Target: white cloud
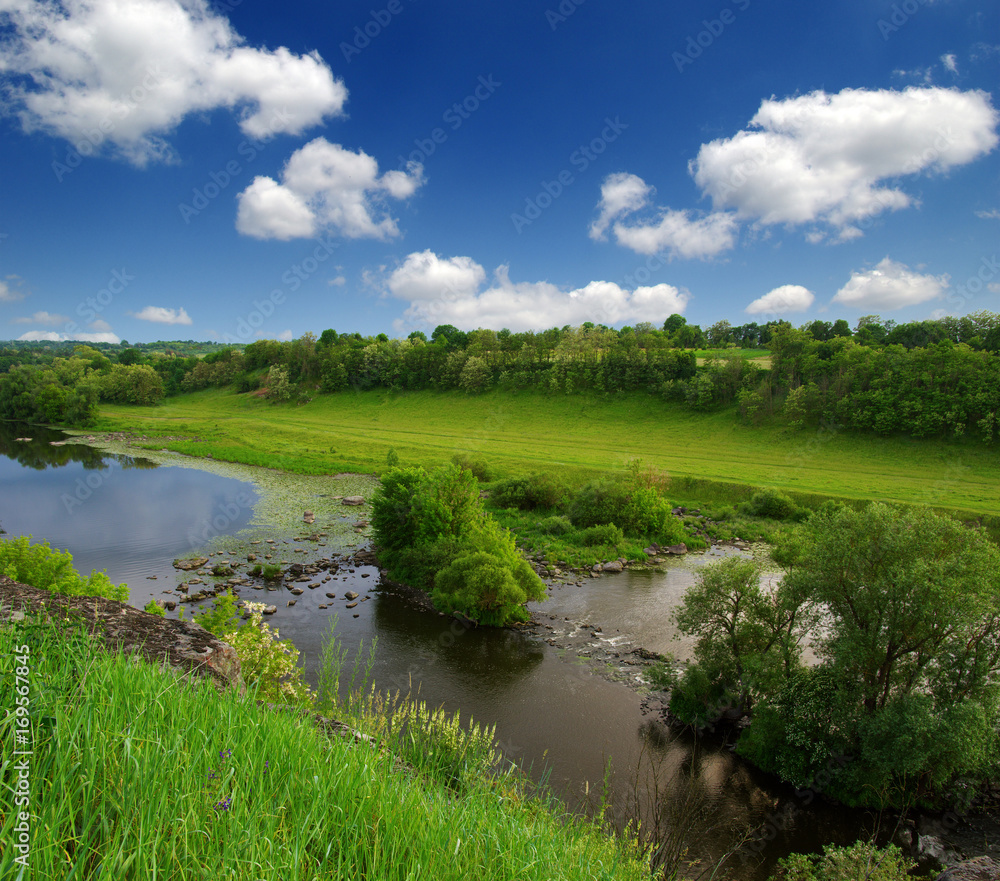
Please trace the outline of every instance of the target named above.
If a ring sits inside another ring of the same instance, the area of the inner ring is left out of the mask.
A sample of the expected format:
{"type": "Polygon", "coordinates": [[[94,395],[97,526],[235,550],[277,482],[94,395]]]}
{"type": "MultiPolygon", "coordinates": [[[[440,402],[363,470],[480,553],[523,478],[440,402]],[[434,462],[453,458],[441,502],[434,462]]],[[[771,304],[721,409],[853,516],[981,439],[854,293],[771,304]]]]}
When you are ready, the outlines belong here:
{"type": "Polygon", "coordinates": [[[860,233],[853,224],[888,210],[898,210],[912,205],[914,200],[900,189],[881,184],[901,176],[927,172],[941,172],[970,162],[996,147],[998,115],[985,91],[910,87],[903,91],[848,89],[832,95],[819,91],[795,98],[765,100],[745,131],[703,145],[689,167],[696,183],[712,199],[715,210],[734,209],[740,218],[764,224],[825,224],[850,238],[860,233]]]}
{"type": "Polygon", "coordinates": [[[134,317],[141,320],[171,325],[192,325],[192,320],[184,308],[174,309],[150,305],[145,307],[137,313],[129,313],[134,317]]]}
{"type": "Polygon", "coordinates": [[[259,176],[238,197],[237,229],[242,233],[258,238],[288,239],[313,236],[322,229],[334,229],[348,238],[372,238],[384,240],[399,235],[396,221],[383,208],[386,198],[406,199],[423,184],[422,166],[415,164],[409,166],[407,172],[392,170],[379,177],[377,160],[361,151],[354,153],[321,137],[313,140],[295,152],[284,167],[281,184],[269,177],[259,176]]]}
{"type": "Polygon", "coordinates": [[[88,326],[92,331],[99,332],[110,332],[112,329],[111,325],[106,321],[102,319],[98,319],[89,323],[88,326]]]}
{"type": "Polygon", "coordinates": [[[5,280],[0,280],[0,302],[17,302],[25,298],[25,293],[19,287],[21,280],[17,275],[8,275],[5,280]]]}
{"type": "Polygon", "coordinates": [[[807,288],[799,285],[786,284],[778,287],[751,302],[744,311],[748,314],[755,315],[770,313],[781,314],[796,312],[804,312],[813,304],[815,297],[807,288]]]}
{"type": "Polygon", "coordinates": [[[957,74],[958,72],[956,55],[952,53],[941,55],[940,59],[945,68],[950,72],[957,74]]]}
{"type": "Polygon", "coordinates": [[[694,219],[688,211],[667,210],[662,213],[657,221],[647,224],[628,225],[622,222],[615,223],[614,232],[618,243],[638,253],[650,255],[666,251],[673,257],[707,259],[733,247],[739,227],[733,214],[723,212],[713,213],[694,219]]]}
{"type": "Polygon", "coordinates": [[[339,275],[335,277],[328,280],[328,286],[342,286],[346,284],[346,277],[342,275],[339,275]]]}
{"type": "Polygon", "coordinates": [[[461,256],[442,259],[429,250],[409,254],[401,265],[391,273],[386,283],[389,292],[396,298],[413,301],[427,301],[455,299],[467,299],[474,296],[485,280],[486,274],[484,268],[469,257],[461,256]]]}
{"type": "Polygon", "coordinates": [[[914,272],[905,265],[885,257],[874,269],[852,273],[850,280],[834,295],[833,302],[867,311],[889,310],[902,308],[940,298],[948,286],[948,275],[936,276],[914,272]]]}
{"type": "Polygon", "coordinates": [[[49,331],[30,331],[17,338],[22,341],[47,341],[60,342],[69,341],[109,343],[116,344],[121,342],[120,338],[113,333],[90,333],[86,332],[60,333],[49,331]]]}
{"type": "Polygon", "coordinates": [[[714,213],[701,217],[694,217],[687,211],[660,209],[649,221],[637,220],[626,222],[626,218],[649,206],[654,189],[634,174],[621,173],[608,176],[602,184],[598,218],[590,226],[590,238],[603,239],[608,226],[612,227],[617,243],[638,253],[649,255],[667,251],[671,257],[707,259],[733,247],[738,229],[735,217],[732,213],[714,213]]]}
{"type": "Polygon", "coordinates": [[[289,342],[294,338],[291,329],[287,329],[278,334],[277,339],[281,341],[289,342]]]}
{"type": "Polygon", "coordinates": [[[21,78],[10,94],[25,131],[42,130],[70,141],[83,154],[108,144],[137,165],[168,157],[172,151],[164,139],[187,115],[226,107],[238,113],[245,134],[260,138],[280,132],[297,134],[342,111],[348,92],[317,53],[298,55],[281,46],[274,51],[250,47],[225,18],[212,11],[205,0],[4,0],[2,5],[11,33],[0,45],[0,69],[21,78]]]}
{"type": "Polygon", "coordinates": [[[17,324],[36,324],[54,326],[65,324],[70,322],[70,318],[62,315],[50,313],[46,311],[38,311],[31,316],[21,317],[12,319],[12,323],[17,324]]]}
{"type": "Polygon", "coordinates": [[[993,209],[991,210],[979,210],[975,212],[976,216],[982,219],[1000,219],[1000,209],[993,209]]]}
{"type": "Polygon", "coordinates": [[[576,326],[588,321],[610,325],[643,321],[660,322],[670,314],[684,311],[689,298],[687,293],[667,284],[643,287],[629,291],[612,282],[592,281],[584,287],[566,291],[548,282],[511,282],[506,265],[498,268],[488,289],[481,290],[486,278],[483,268],[468,257],[438,258],[432,251],[410,254],[401,266],[389,276],[385,286],[391,294],[410,303],[397,327],[422,326],[432,328],[441,324],[451,324],[464,329],[506,327],[516,332],[568,325],[576,326]]]}
{"type": "Polygon", "coordinates": [[[637,175],[626,173],[617,173],[608,176],[601,185],[601,199],[599,203],[600,215],[592,224],[590,230],[590,237],[594,239],[603,239],[609,224],[620,216],[639,210],[647,204],[653,188],[649,186],[637,175]]]}

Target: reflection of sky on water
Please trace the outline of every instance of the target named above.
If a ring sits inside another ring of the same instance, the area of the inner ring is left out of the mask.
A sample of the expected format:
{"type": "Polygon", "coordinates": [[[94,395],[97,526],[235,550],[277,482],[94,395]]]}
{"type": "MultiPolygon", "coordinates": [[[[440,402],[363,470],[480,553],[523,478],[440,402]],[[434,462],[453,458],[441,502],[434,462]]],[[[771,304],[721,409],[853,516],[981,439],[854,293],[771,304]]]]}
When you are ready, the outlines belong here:
{"type": "MultiPolygon", "coordinates": [[[[168,568],[172,559],[197,548],[216,518],[226,533],[248,524],[257,496],[249,484],[183,467],[127,468],[108,458],[103,469],[85,469],[80,462],[69,462],[61,467],[35,471],[5,456],[0,458],[0,525],[12,535],[31,534],[35,541],[47,540],[52,547],[71,550],[76,568],[85,574],[94,568],[106,570],[112,581],[133,583],[146,577],[154,561],[165,561],[168,568]]],[[[151,571],[162,570],[162,562],[151,571]]]]}

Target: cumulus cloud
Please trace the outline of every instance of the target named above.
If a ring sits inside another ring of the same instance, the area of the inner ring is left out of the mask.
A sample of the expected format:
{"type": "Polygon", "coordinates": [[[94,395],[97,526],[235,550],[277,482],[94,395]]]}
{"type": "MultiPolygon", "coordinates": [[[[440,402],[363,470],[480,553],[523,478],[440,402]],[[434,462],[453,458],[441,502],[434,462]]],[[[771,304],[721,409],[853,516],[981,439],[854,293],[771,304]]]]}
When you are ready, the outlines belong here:
{"type": "Polygon", "coordinates": [[[141,320],[171,325],[192,325],[192,320],[184,308],[174,309],[150,305],[145,307],[137,313],[130,313],[134,317],[141,320]]]}
{"type": "Polygon", "coordinates": [[[85,332],[63,333],[48,331],[30,331],[17,338],[22,341],[46,341],[61,342],[68,341],[93,342],[117,344],[121,342],[120,338],[113,333],[95,333],[85,332]]]}
{"type": "Polygon", "coordinates": [[[410,254],[399,268],[390,274],[386,282],[389,293],[410,303],[399,326],[435,326],[448,323],[467,330],[482,327],[506,327],[516,332],[568,325],[579,325],[587,321],[606,324],[646,321],[658,322],[670,314],[683,312],[689,299],[688,293],[667,284],[642,287],[629,291],[612,282],[593,281],[581,288],[566,290],[547,282],[511,282],[506,265],[497,269],[489,286],[483,290],[486,274],[481,266],[468,257],[441,258],[429,251],[410,254]]]}
{"type": "Polygon", "coordinates": [[[386,286],[391,294],[400,299],[415,301],[431,301],[443,298],[466,299],[474,296],[485,280],[486,274],[482,266],[466,256],[460,256],[442,259],[429,250],[409,254],[402,264],[389,275],[386,286]]]}
{"type": "Polygon", "coordinates": [[[264,239],[271,238],[283,240],[312,236],[325,229],[332,229],[349,238],[372,238],[384,240],[400,235],[396,221],[383,207],[387,198],[402,200],[413,194],[423,183],[423,172],[420,164],[411,164],[405,172],[393,169],[379,176],[377,160],[362,151],[355,153],[320,136],[293,153],[283,170],[281,184],[268,176],[258,176],[238,197],[237,229],[243,234],[264,239]]]}
{"type": "Polygon", "coordinates": [[[887,210],[897,210],[913,205],[913,199],[897,187],[885,186],[883,182],[923,172],[940,172],[969,163],[996,147],[998,115],[985,91],[911,87],[903,91],[848,89],[832,95],[819,91],[795,98],[765,100],[745,131],[702,145],[689,169],[701,190],[712,199],[715,210],[734,209],[739,217],[763,224],[825,224],[847,238],[860,232],[852,225],[887,210]]]}
{"type": "Polygon", "coordinates": [[[753,315],[772,313],[781,314],[806,311],[813,303],[815,298],[812,292],[800,285],[787,284],[778,287],[751,302],[744,311],[748,314],[753,315]]]}
{"type": "Polygon", "coordinates": [[[893,261],[887,255],[874,269],[852,273],[850,280],[834,295],[833,302],[867,311],[891,310],[919,304],[941,297],[948,286],[948,275],[935,276],[912,271],[906,265],[893,261]]]}
{"type": "Polygon", "coordinates": [[[843,242],[862,236],[864,224],[883,212],[900,210],[915,205],[915,199],[896,184],[907,175],[942,173],[990,153],[998,143],[997,127],[1000,117],[988,93],[928,86],[894,90],[846,89],[834,95],[819,91],[793,98],[765,100],[744,131],[703,144],[687,168],[704,197],[711,198],[713,212],[698,217],[686,210],[663,208],[649,210],[650,218],[637,214],[650,207],[653,188],[635,174],[621,173],[606,177],[589,235],[600,240],[611,227],[619,244],[643,254],[666,252],[675,257],[708,259],[734,246],[741,221],[764,227],[773,225],[806,226],[804,237],[813,244],[828,240],[843,242]]]}
{"type": "Polygon", "coordinates": [[[62,315],[50,313],[46,311],[38,311],[31,316],[19,317],[12,319],[12,323],[17,324],[35,324],[52,326],[56,326],[70,322],[70,318],[62,315]]]}
{"type": "Polygon", "coordinates": [[[0,44],[0,70],[16,79],[9,93],[25,131],[42,130],[69,141],[84,153],[109,145],[137,165],[168,157],[171,151],[164,138],[189,114],[223,108],[234,110],[246,135],[259,138],[279,133],[297,134],[342,111],[348,92],[317,53],[298,55],[281,46],[274,51],[248,46],[225,18],[212,11],[205,0],[6,0],[1,7],[11,32],[0,44]]]}
{"type": "Polygon", "coordinates": [[[650,206],[654,189],[634,174],[620,173],[611,175],[603,182],[598,206],[599,216],[591,225],[590,236],[594,239],[602,239],[611,225],[617,243],[638,253],[649,255],[664,252],[673,257],[707,259],[734,247],[738,224],[733,214],[723,212],[697,217],[686,211],[663,209],[654,210],[650,219],[626,219],[650,206]]]}

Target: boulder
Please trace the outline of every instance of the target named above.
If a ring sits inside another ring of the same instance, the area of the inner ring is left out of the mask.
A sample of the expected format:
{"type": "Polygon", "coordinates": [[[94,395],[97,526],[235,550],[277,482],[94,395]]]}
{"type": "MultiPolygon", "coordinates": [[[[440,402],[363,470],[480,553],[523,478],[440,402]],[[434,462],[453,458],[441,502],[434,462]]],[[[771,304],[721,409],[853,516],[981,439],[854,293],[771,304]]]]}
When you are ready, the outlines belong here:
{"type": "Polygon", "coordinates": [[[350,496],[342,498],[342,505],[349,506],[362,506],[365,502],[364,498],[360,496],[350,496]]]}
{"type": "Polygon", "coordinates": [[[603,563],[603,572],[618,573],[623,572],[623,565],[619,560],[603,563]]]}
{"type": "Polygon", "coordinates": [[[669,546],[664,548],[664,552],[673,555],[684,555],[689,551],[685,543],[678,543],[680,544],[669,546]]]}
{"type": "Polygon", "coordinates": [[[207,557],[200,557],[198,558],[182,559],[174,560],[173,565],[176,568],[180,570],[187,571],[198,569],[205,565],[209,561],[207,557]]]}
{"type": "Polygon", "coordinates": [[[1000,876],[1000,864],[988,856],[982,856],[961,862],[951,867],[937,877],[936,881],[996,881],[1000,876]]]}
{"type": "Polygon", "coordinates": [[[183,676],[194,675],[208,678],[218,689],[237,688],[241,693],[244,689],[239,659],[235,650],[192,621],[175,620],[147,613],[121,602],[100,597],[65,596],[18,583],[0,574],[0,624],[30,614],[41,614],[60,619],[74,618],[80,621],[90,633],[97,637],[106,650],[136,655],[158,664],[164,664],[179,671],[183,676]]]}

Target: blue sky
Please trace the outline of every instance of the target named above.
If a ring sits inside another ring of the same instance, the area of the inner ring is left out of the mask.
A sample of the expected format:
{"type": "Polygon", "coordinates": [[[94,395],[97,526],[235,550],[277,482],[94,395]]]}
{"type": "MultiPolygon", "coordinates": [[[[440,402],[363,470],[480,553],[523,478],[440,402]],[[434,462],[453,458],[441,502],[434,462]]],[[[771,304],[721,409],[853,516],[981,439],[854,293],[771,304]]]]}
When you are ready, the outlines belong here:
{"type": "Polygon", "coordinates": [[[621,327],[682,312],[690,322],[849,319],[876,312],[899,321],[1000,308],[1000,93],[1000,7],[970,0],[827,2],[542,0],[474,3],[390,0],[302,2],[155,0],[0,1],[0,337],[115,340],[291,338],[329,328],[399,336],[445,324],[526,330],[592,321],[621,327]]]}

